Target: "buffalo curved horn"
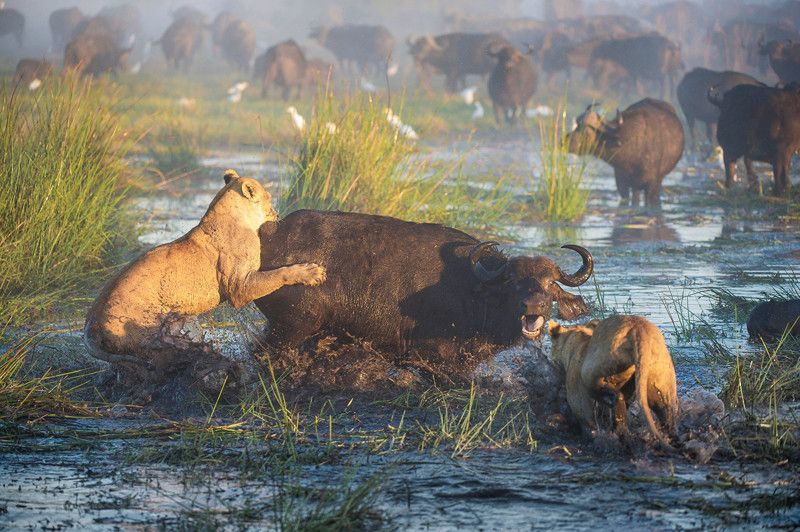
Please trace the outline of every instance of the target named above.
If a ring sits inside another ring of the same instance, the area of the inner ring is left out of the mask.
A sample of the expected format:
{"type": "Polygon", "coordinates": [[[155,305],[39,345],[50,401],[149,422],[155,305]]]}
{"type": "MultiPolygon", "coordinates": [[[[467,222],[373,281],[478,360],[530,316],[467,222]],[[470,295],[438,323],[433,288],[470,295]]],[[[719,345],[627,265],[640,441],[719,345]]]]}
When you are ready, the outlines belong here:
{"type": "Polygon", "coordinates": [[[579,270],[575,274],[571,275],[565,273],[559,269],[560,277],[558,281],[562,284],[571,287],[577,287],[585,283],[589,278],[593,271],[593,258],[590,252],[586,249],[577,245],[568,244],[561,247],[566,249],[570,249],[577,252],[582,257],[583,263],[579,270]]]}
{"type": "Polygon", "coordinates": [[[502,266],[496,270],[489,271],[482,265],[480,261],[487,251],[498,245],[497,241],[489,241],[485,242],[481,242],[475,245],[470,252],[469,257],[471,268],[473,273],[481,282],[488,283],[498,279],[504,272],[507,267],[508,263],[504,262],[502,266]]]}

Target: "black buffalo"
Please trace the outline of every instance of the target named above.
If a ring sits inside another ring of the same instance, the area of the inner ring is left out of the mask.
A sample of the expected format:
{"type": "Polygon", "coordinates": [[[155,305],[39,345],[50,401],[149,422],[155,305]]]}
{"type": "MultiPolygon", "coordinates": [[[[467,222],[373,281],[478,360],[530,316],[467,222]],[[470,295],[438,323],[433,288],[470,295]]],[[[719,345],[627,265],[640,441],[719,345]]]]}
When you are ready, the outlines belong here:
{"type": "Polygon", "coordinates": [[[725,71],[721,72],[702,68],[695,68],[686,74],[677,87],[677,98],[687,122],[690,135],[693,143],[695,139],[694,125],[696,120],[705,123],[708,138],[712,143],[716,141],[716,128],[719,115],[719,108],[708,100],[708,91],[714,86],[721,96],[735,86],[743,84],[750,85],[762,85],[759,81],[749,75],[732,71],[725,71]]]}
{"type": "Polygon", "coordinates": [[[267,270],[300,261],[316,262],[327,267],[327,281],[318,287],[287,286],[255,302],[269,320],[268,344],[284,347],[298,346],[319,331],[352,335],[399,354],[414,352],[430,357],[455,360],[466,345],[481,346],[491,352],[526,338],[539,339],[556,301],[561,319],[572,320],[588,312],[582,297],[565,292],[558,284],[576,288],[588,280],[593,270],[593,259],[588,251],[578,246],[564,246],[579,252],[584,263],[575,274],[566,274],[550,258],[521,256],[508,258],[496,251],[494,242],[482,242],[461,231],[441,225],[407,222],[392,218],[365,214],[300,210],[262,228],[262,268],[267,270]]]}
{"type": "Polygon", "coordinates": [[[735,71],[742,71],[748,67],[753,69],[758,68],[763,75],[767,73],[768,63],[765,56],[759,56],[759,41],[765,40],[770,41],[796,40],[800,39],[800,34],[792,27],[783,25],[746,20],[732,20],[723,26],[715,25],[709,32],[707,39],[708,44],[717,49],[720,64],[735,71]]]}
{"type": "Polygon", "coordinates": [[[9,8],[0,9],[0,37],[7,35],[12,35],[16,40],[19,46],[23,45],[24,34],[25,30],[25,18],[22,13],[14,9],[9,8]]]}
{"type": "Polygon", "coordinates": [[[793,82],[800,81],[800,42],[784,41],[771,41],[764,44],[763,40],[759,42],[759,53],[769,58],[770,66],[779,78],[781,82],[786,84],[793,82]]]}
{"type": "Polygon", "coordinates": [[[594,49],[591,56],[590,63],[600,60],[612,61],[625,69],[633,79],[637,86],[640,95],[644,93],[642,81],[658,82],[660,89],[661,99],[673,94],[678,75],[683,67],[680,47],[665,37],[652,33],[638,36],[610,39],[599,43],[594,49]],[[669,93],[667,93],[667,81],[669,85],[669,93]]]}
{"type": "Polygon", "coordinates": [[[375,71],[380,71],[391,55],[394,44],[394,39],[389,30],[382,26],[348,24],[340,26],[328,27],[318,27],[313,29],[309,36],[334,53],[343,71],[349,66],[354,67],[363,74],[372,67],[375,71]]]}
{"type": "Polygon", "coordinates": [[[76,30],[86,18],[79,8],[75,7],[67,8],[54,10],[49,17],[49,23],[52,39],[54,49],[61,50],[75,34],[76,30]]]}
{"type": "Polygon", "coordinates": [[[513,125],[518,116],[524,119],[527,105],[536,90],[537,80],[537,74],[529,58],[510,45],[504,45],[496,50],[489,49],[487,53],[495,59],[496,63],[487,83],[488,92],[492,101],[496,121],[498,125],[502,125],[501,114],[505,117],[506,122],[513,125]]]}
{"type": "Polygon", "coordinates": [[[65,71],[74,71],[84,75],[97,76],[106,73],[117,74],[128,70],[128,59],[131,50],[119,47],[115,39],[108,34],[100,33],[81,33],[69,42],[65,49],[63,66],[65,71]]]}
{"type": "Polygon", "coordinates": [[[307,61],[302,50],[294,40],[290,39],[271,47],[256,58],[253,71],[253,80],[261,83],[262,98],[267,96],[270,87],[274,85],[282,89],[283,100],[288,100],[294,90],[299,99],[301,95],[306,77],[307,61]]]}
{"type": "Polygon", "coordinates": [[[565,138],[572,153],[591,153],[601,158],[614,168],[616,184],[623,202],[627,202],[632,191],[632,204],[637,206],[639,191],[645,191],[645,202],[648,207],[658,207],[660,203],[660,192],[663,179],[675,166],[681,158],[684,147],[684,135],[681,123],[673,107],[665,102],[647,98],[632,105],[617,115],[613,121],[607,121],[589,106],[577,120],[576,128],[565,138]]]}
{"type": "Polygon", "coordinates": [[[256,36],[255,31],[250,24],[240,19],[236,19],[228,22],[219,45],[225,58],[233,65],[243,72],[248,72],[250,67],[250,63],[255,51],[256,43],[256,36]]]}
{"type": "Polygon", "coordinates": [[[485,53],[488,47],[498,44],[509,44],[503,38],[496,34],[472,33],[449,33],[441,35],[420,37],[414,41],[408,39],[409,52],[413,58],[420,74],[423,84],[427,85],[427,73],[431,71],[438,72],[445,76],[445,86],[448,91],[452,92],[464,86],[466,77],[470,75],[486,75],[493,69],[494,61],[485,53]]]}
{"type": "Polygon", "coordinates": [[[762,86],[740,85],[721,95],[713,88],[709,91],[708,100],[721,108],[718,122],[717,139],[722,149],[726,175],[726,187],[731,187],[735,179],[736,161],[743,156],[751,187],[758,187],[758,178],[751,167],[754,159],[772,164],[774,179],[773,193],[781,196],[790,185],[789,174],[792,157],[800,148],[800,84],[792,83],[784,89],[762,86]]]}
{"type": "Polygon", "coordinates": [[[177,71],[182,67],[187,72],[195,55],[202,45],[203,39],[203,27],[191,18],[180,18],[171,23],[159,40],[153,43],[161,46],[167,63],[177,71]]]}
{"type": "Polygon", "coordinates": [[[785,332],[795,337],[800,336],[800,300],[772,300],[764,302],[756,306],[751,313],[747,323],[748,336],[755,339],[762,338],[766,340],[780,338],[785,332]]]}

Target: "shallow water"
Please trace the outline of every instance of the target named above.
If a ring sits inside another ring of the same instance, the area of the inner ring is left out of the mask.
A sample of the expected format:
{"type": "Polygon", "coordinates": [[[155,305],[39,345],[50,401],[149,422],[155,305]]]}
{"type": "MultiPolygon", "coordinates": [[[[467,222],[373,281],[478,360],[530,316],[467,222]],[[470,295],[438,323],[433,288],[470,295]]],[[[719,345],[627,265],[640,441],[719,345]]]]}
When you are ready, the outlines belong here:
{"type": "MultiPolygon", "coordinates": [[[[679,459],[630,460],[571,447],[570,458],[553,441],[532,452],[520,449],[478,450],[465,459],[411,452],[369,456],[355,451],[334,462],[303,466],[296,482],[311,486],[336,486],[346,472],[354,469],[359,480],[389,467],[390,473],[376,505],[399,527],[440,529],[603,528],[715,528],[732,526],[800,526],[800,502],[797,495],[796,467],[730,463],[696,466],[679,459]]],[[[702,202],[721,175],[719,168],[690,153],[666,179],[661,218],[619,206],[611,168],[594,162],[590,211],[581,224],[555,227],[528,224],[510,227],[519,239],[507,248],[510,253],[551,254],[566,270],[577,265],[574,253],[558,248],[567,242],[583,245],[594,253],[596,287],[589,282],[579,292],[607,312],[617,310],[645,315],[663,329],[677,366],[680,394],[698,385],[718,391],[725,369],[709,362],[702,344],[710,335],[734,352],[750,350],[743,324],[732,315],[714,311],[714,299],[706,294],[709,288],[722,288],[751,299],[798,281],[798,262],[788,254],[800,248],[797,231],[777,220],[747,220],[702,202]],[[712,332],[686,334],[679,316],[708,326],[712,332]]],[[[196,510],[211,511],[218,524],[249,527],[275,525],[270,509],[276,494],[274,479],[261,477],[244,481],[231,466],[209,467],[196,475],[168,465],[123,465],[120,456],[137,446],[136,441],[112,440],[85,451],[57,450],[58,438],[45,440],[23,440],[49,449],[42,452],[20,452],[19,447],[0,442],[0,521],[22,528],[106,528],[112,526],[198,526],[196,510]],[[247,508],[255,508],[254,517],[241,518],[247,508]]],[[[164,192],[138,200],[146,220],[142,243],[153,244],[170,241],[194,226],[220,185],[221,170],[232,167],[268,183],[274,195],[279,193],[281,166],[256,154],[219,154],[204,161],[209,170],[167,187],[164,192]]],[[[536,150],[527,135],[503,132],[500,136],[477,135],[468,146],[461,139],[431,147],[430,157],[451,160],[468,148],[464,157],[466,172],[485,184],[487,175],[517,174],[524,180],[538,169],[536,150]]],[[[377,410],[375,424],[383,427],[389,420],[377,410]]],[[[128,421],[103,421],[113,428],[125,428],[128,421]]]]}

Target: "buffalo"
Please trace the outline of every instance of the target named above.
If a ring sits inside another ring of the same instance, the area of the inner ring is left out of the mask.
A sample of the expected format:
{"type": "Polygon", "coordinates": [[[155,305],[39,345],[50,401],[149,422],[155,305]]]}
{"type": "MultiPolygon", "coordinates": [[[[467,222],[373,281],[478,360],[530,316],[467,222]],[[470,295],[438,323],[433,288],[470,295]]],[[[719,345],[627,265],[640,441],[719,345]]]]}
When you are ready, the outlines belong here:
{"type": "Polygon", "coordinates": [[[188,20],[198,25],[206,25],[208,17],[204,12],[189,4],[181,6],[171,13],[173,21],[180,20],[188,20]]]}
{"type": "Polygon", "coordinates": [[[710,142],[716,142],[716,129],[719,116],[719,108],[708,101],[707,95],[710,88],[715,87],[721,96],[735,86],[743,84],[752,85],[762,85],[759,81],[749,75],[737,72],[727,71],[720,72],[703,68],[696,68],[685,74],[677,88],[677,98],[687,123],[692,142],[695,142],[695,121],[705,122],[707,135],[710,142]]]}
{"type": "Polygon", "coordinates": [[[769,340],[783,337],[785,333],[795,337],[800,336],[800,299],[792,300],[772,300],[761,303],[752,310],[747,323],[748,334],[751,338],[769,340]]]}
{"type": "MultiPolygon", "coordinates": [[[[428,77],[423,74],[431,70],[442,73],[445,77],[445,87],[450,92],[463,88],[467,75],[488,75],[493,67],[495,62],[485,53],[488,47],[500,44],[509,44],[503,38],[496,34],[470,33],[451,33],[442,35],[421,37],[414,41],[408,39],[409,52],[412,56],[422,77],[428,77]]],[[[427,85],[427,80],[423,79],[423,83],[427,85]]]]}
{"type": "Polygon", "coordinates": [[[141,13],[138,7],[132,3],[127,3],[103,8],[97,15],[104,18],[108,21],[111,28],[111,34],[115,39],[118,46],[125,47],[130,47],[133,45],[137,35],[141,30],[141,13]]]}
{"type": "Polygon", "coordinates": [[[567,79],[571,77],[570,63],[567,55],[573,44],[570,38],[565,33],[555,30],[547,33],[542,41],[541,45],[537,48],[537,52],[542,70],[546,77],[548,86],[550,85],[555,74],[559,72],[564,72],[567,79]]]}
{"type": "Polygon", "coordinates": [[[262,228],[262,269],[266,270],[298,261],[313,261],[326,266],[328,281],[316,287],[288,286],[255,302],[269,321],[268,344],[278,347],[296,347],[320,331],[353,336],[370,341],[379,348],[454,361],[462,359],[465,348],[473,352],[493,352],[518,341],[539,338],[556,302],[561,319],[572,320],[589,312],[584,300],[558,286],[578,287],[586,282],[593,272],[593,258],[584,247],[566,245],[582,257],[582,265],[575,274],[567,274],[553,261],[545,256],[508,258],[495,249],[495,242],[482,242],[459,230],[436,224],[408,222],[369,214],[300,210],[262,228]]]}
{"type": "Polygon", "coordinates": [[[782,83],[786,84],[800,80],[800,42],[784,41],[771,41],[765,44],[762,38],[759,42],[759,53],[769,58],[770,66],[779,78],[782,83]]]}
{"type": "Polygon", "coordinates": [[[800,148],[800,84],[794,83],[784,88],[774,88],[765,86],[743,85],[736,86],[722,95],[713,86],[708,95],[709,101],[720,108],[720,116],[718,122],[717,139],[723,151],[723,158],[726,174],[726,187],[731,188],[735,179],[736,161],[743,156],[751,187],[758,187],[758,178],[752,167],[752,160],[767,162],[772,165],[774,177],[773,191],[775,195],[782,195],[790,185],[789,174],[792,157],[800,148]]]}
{"type": "Polygon", "coordinates": [[[576,128],[565,138],[570,152],[581,154],[587,152],[599,157],[613,167],[617,188],[623,202],[627,202],[632,193],[631,204],[637,206],[639,191],[645,191],[645,202],[648,207],[659,207],[661,186],[664,177],[676,166],[682,155],[684,147],[684,135],[681,123],[673,107],[667,102],[646,98],[632,105],[617,115],[613,121],[607,121],[590,106],[576,121],[576,128]]]}
{"type": "Polygon", "coordinates": [[[237,19],[229,22],[223,34],[220,45],[223,55],[228,61],[243,72],[249,71],[251,60],[255,51],[256,43],[256,36],[253,27],[248,23],[239,19],[237,19]]]}
{"type": "Polygon", "coordinates": [[[636,84],[640,95],[643,93],[642,80],[659,82],[661,98],[666,98],[666,81],[669,81],[669,95],[673,94],[677,75],[683,67],[680,47],[665,37],[655,33],[635,36],[611,39],[599,43],[594,49],[591,56],[590,63],[600,60],[610,60],[624,68],[630,75],[636,84]]]}
{"type": "Polygon", "coordinates": [[[328,87],[333,76],[333,65],[319,59],[308,59],[306,62],[306,67],[302,85],[302,90],[304,91],[309,88],[324,87],[328,87]]]}
{"type": "Polygon", "coordinates": [[[230,11],[221,11],[215,18],[211,24],[210,27],[212,43],[218,47],[222,47],[223,38],[228,26],[237,19],[230,11]]]}
{"type": "Polygon", "coordinates": [[[339,26],[327,27],[323,26],[312,29],[310,36],[335,55],[340,65],[346,69],[350,65],[362,73],[372,68],[379,72],[392,54],[394,39],[389,30],[382,26],[348,24],[339,26]]]}
{"type": "Polygon", "coordinates": [[[496,121],[498,125],[502,125],[501,114],[505,117],[506,122],[511,125],[515,123],[517,116],[524,118],[528,102],[536,91],[537,79],[537,74],[529,58],[512,46],[504,45],[495,50],[490,49],[486,52],[497,61],[491,73],[487,85],[489,94],[492,101],[496,121]]]}
{"type": "Polygon", "coordinates": [[[74,36],[78,28],[86,18],[79,8],[75,7],[67,8],[54,10],[49,17],[49,23],[54,49],[63,49],[66,45],[74,36]]]}
{"type": "Polygon", "coordinates": [[[298,97],[300,97],[306,77],[307,62],[304,53],[294,40],[290,39],[273,46],[256,58],[253,71],[253,81],[261,81],[262,97],[266,97],[269,89],[273,84],[281,88],[283,99],[288,100],[293,89],[296,91],[298,97]]]}
{"type": "Polygon", "coordinates": [[[48,62],[43,60],[31,59],[22,59],[17,63],[13,80],[14,85],[30,87],[35,80],[41,81],[48,77],[52,74],[53,66],[48,62]]]}
{"type": "Polygon", "coordinates": [[[767,73],[768,63],[765,56],[759,56],[759,42],[763,39],[769,41],[800,40],[800,35],[795,29],[776,24],[757,22],[746,20],[733,20],[723,26],[715,25],[709,32],[707,39],[708,44],[717,49],[720,64],[725,67],[737,71],[743,71],[745,67],[756,68],[763,74],[767,73]]]}
{"type": "Polygon", "coordinates": [[[203,34],[202,27],[190,18],[178,19],[172,22],[160,39],[153,44],[161,44],[166,61],[177,71],[183,66],[184,71],[188,71],[196,53],[202,45],[203,39],[203,34]]]}
{"type": "Polygon", "coordinates": [[[86,75],[98,76],[104,73],[110,73],[114,75],[128,70],[128,59],[130,52],[130,48],[120,48],[111,36],[104,34],[82,33],[70,41],[65,49],[64,58],[64,71],[73,71],[86,75]]]}
{"type": "Polygon", "coordinates": [[[12,35],[16,40],[20,48],[23,44],[25,29],[25,18],[23,14],[15,9],[8,8],[0,9],[0,37],[7,35],[12,35]]]}

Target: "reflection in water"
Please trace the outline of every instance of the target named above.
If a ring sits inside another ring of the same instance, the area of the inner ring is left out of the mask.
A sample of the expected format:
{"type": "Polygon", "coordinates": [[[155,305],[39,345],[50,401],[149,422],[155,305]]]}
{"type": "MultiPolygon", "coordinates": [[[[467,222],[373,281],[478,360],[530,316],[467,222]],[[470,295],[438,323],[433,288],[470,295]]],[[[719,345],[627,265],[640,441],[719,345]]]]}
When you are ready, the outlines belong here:
{"type": "Polygon", "coordinates": [[[645,241],[655,241],[678,242],[680,241],[679,235],[675,229],[668,225],[662,216],[620,215],[614,218],[614,226],[610,238],[613,244],[617,245],[634,242],[645,241]]]}

